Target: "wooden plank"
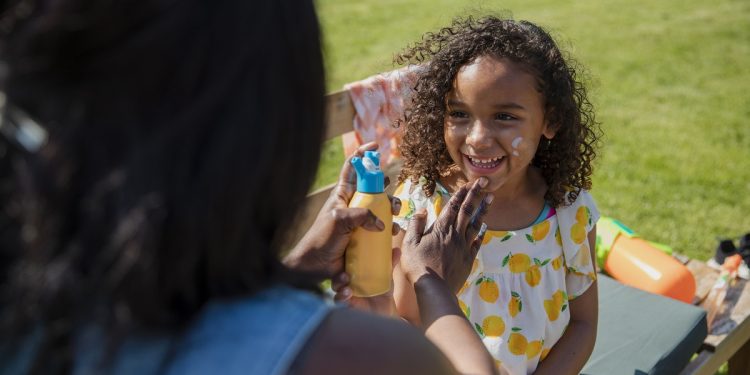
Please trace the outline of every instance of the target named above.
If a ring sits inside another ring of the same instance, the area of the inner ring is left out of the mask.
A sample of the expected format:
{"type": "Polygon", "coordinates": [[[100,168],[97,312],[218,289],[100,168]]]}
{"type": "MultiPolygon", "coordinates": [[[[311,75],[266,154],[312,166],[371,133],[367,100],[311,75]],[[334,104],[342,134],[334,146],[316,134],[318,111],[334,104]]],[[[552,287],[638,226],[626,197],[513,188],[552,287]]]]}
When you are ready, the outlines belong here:
{"type": "MultiPolygon", "coordinates": [[[[326,132],[324,138],[326,140],[341,136],[343,134],[352,131],[353,121],[355,115],[355,111],[347,90],[337,91],[326,95],[326,132]]],[[[331,184],[308,194],[304,207],[298,215],[287,237],[285,244],[283,248],[290,249],[297,243],[311,226],[323,205],[327,199],[335,184],[331,184]]]]}
{"type": "MultiPolygon", "coordinates": [[[[686,368],[682,373],[694,375],[701,374],[713,374],[721,365],[729,360],[739,366],[743,367],[747,364],[734,357],[743,353],[748,349],[748,341],[750,341],[750,293],[750,283],[740,279],[727,292],[723,308],[719,311],[709,334],[704,341],[704,349],[686,368]]],[[[704,302],[706,296],[717,279],[719,272],[709,267],[702,261],[692,260],[686,264],[697,280],[696,302],[704,302]]],[[[747,370],[745,368],[735,370],[747,370]]]]}
{"type": "Polygon", "coordinates": [[[742,346],[729,360],[729,368],[728,375],[745,375],[750,373],[750,341],[742,346]]]}
{"type": "Polygon", "coordinates": [[[309,194],[306,199],[303,207],[294,222],[287,236],[283,249],[291,249],[297,244],[302,237],[311,227],[320,210],[326,201],[336,184],[330,184],[309,194]]]}
{"type": "Polygon", "coordinates": [[[355,114],[355,110],[350,98],[348,91],[344,90],[326,95],[326,134],[324,139],[328,140],[353,130],[353,121],[355,114]]]}
{"type": "MultiPolygon", "coordinates": [[[[739,326],[750,323],[747,318],[750,316],[750,283],[738,278],[734,285],[729,288],[727,292],[722,310],[718,312],[711,331],[705,341],[708,346],[718,349],[723,340],[730,336],[736,336],[739,326]]],[[[709,267],[702,261],[692,260],[686,265],[695,277],[697,284],[696,299],[705,304],[705,298],[718,277],[719,272],[709,267]]]]}
{"type": "Polygon", "coordinates": [[[724,350],[731,351],[732,354],[738,350],[746,342],[750,339],[750,319],[747,318],[750,314],[750,285],[747,281],[739,279],[736,284],[728,289],[723,308],[718,312],[710,332],[704,343],[713,346],[717,352],[724,350]]]}

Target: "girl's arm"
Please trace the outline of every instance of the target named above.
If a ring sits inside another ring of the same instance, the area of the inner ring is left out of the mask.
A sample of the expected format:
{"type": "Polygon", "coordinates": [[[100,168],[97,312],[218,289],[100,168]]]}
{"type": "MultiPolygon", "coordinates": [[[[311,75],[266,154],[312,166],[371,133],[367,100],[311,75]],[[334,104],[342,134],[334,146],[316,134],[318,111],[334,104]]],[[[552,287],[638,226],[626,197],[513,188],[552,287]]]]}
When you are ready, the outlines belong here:
{"type": "MultiPolygon", "coordinates": [[[[406,320],[414,326],[421,327],[420,313],[414,288],[408,280],[402,270],[399,264],[394,267],[393,274],[393,281],[394,285],[393,296],[397,314],[406,320]]],[[[400,251],[405,234],[403,231],[393,237],[393,248],[400,251]]]]}
{"type": "Polygon", "coordinates": [[[462,312],[457,304],[455,295],[448,288],[444,281],[438,276],[433,273],[426,273],[413,283],[418,303],[421,320],[426,328],[425,336],[442,351],[461,373],[469,374],[486,373],[496,373],[496,368],[494,362],[480,339],[462,312]]]}
{"type": "MultiPolygon", "coordinates": [[[[597,332],[598,312],[598,292],[597,283],[596,281],[581,295],[569,302],[570,314],[571,318],[568,326],[562,337],[553,347],[546,359],[540,363],[534,374],[578,374],[589,358],[593,350],[597,332]]],[[[589,247],[591,251],[592,262],[596,262],[595,253],[596,226],[588,234],[589,247]]]]}

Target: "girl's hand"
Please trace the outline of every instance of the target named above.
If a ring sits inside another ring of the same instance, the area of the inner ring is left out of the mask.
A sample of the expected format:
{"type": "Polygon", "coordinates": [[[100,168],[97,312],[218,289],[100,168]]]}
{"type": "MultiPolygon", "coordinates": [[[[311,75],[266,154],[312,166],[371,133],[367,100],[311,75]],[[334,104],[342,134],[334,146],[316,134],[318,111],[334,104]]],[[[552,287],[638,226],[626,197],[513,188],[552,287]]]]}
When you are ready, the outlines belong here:
{"type": "Polygon", "coordinates": [[[415,214],[410,223],[402,245],[400,261],[400,267],[412,285],[425,275],[431,274],[442,278],[454,293],[458,291],[470,273],[471,267],[481,244],[486,230],[482,220],[493,199],[491,194],[484,195],[479,191],[487,186],[488,180],[483,177],[470,184],[466,184],[457,191],[429,231],[425,232],[426,216],[424,211],[415,214]]]}
{"type": "MultiPolygon", "coordinates": [[[[351,158],[355,156],[363,157],[365,151],[372,151],[378,148],[375,142],[363,145],[350,157],[345,161],[340,174],[338,183],[322,208],[314,223],[295,247],[284,259],[284,264],[293,269],[321,273],[327,277],[331,277],[344,271],[344,255],[346,247],[355,228],[360,227],[372,231],[382,231],[385,225],[370,210],[363,208],[349,208],[348,204],[356,191],[356,173],[351,163],[351,158]]],[[[391,197],[392,211],[394,215],[400,211],[401,203],[399,199],[391,197]]],[[[398,225],[394,223],[393,228],[394,234],[399,231],[398,225]]]]}

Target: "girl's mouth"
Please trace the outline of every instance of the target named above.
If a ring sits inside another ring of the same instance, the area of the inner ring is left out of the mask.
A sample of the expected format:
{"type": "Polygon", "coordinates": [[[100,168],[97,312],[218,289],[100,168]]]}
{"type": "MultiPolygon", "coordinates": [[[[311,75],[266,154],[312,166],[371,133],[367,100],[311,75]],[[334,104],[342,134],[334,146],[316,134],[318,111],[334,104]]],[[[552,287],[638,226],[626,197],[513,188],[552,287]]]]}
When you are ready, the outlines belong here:
{"type": "Polygon", "coordinates": [[[467,155],[463,155],[468,164],[474,172],[481,174],[487,174],[493,172],[500,167],[501,163],[505,158],[504,156],[489,158],[471,157],[467,155]]]}

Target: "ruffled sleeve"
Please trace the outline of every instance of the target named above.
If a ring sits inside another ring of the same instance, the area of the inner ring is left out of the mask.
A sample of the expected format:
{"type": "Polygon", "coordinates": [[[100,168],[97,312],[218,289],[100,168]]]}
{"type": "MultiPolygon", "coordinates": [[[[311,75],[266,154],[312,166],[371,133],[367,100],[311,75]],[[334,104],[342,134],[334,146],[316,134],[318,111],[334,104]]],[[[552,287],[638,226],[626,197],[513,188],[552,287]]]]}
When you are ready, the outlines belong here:
{"type": "Polygon", "coordinates": [[[427,213],[427,221],[425,229],[429,228],[434,222],[440,213],[445,202],[449,201],[450,195],[443,187],[438,184],[433,195],[428,198],[424,193],[422,187],[422,183],[414,184],[408,179],[398,186],[393,195],[402,201],[401,211],[393,219],[394,223],[398,223],[402,228],[406,229],[412,216],[421,209],[424,208],[427,213]]]}
{"type": "Polygon", "coordinates": [[[595,244],[589,244],[588,235],[596,224],[600,216],[595,201],[589,192],[582,189],[571,204],[557,209],[557,214],[566,270],[566,290],[570,300],[584,293],[596,279],[595,267],[592,262],[590,246],[595,244]]]}

